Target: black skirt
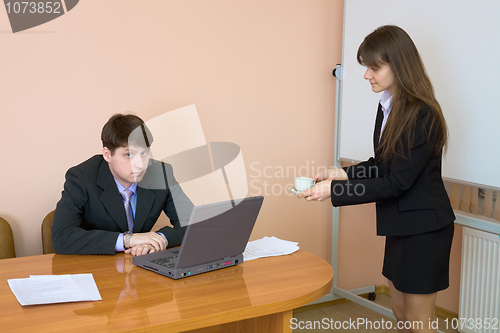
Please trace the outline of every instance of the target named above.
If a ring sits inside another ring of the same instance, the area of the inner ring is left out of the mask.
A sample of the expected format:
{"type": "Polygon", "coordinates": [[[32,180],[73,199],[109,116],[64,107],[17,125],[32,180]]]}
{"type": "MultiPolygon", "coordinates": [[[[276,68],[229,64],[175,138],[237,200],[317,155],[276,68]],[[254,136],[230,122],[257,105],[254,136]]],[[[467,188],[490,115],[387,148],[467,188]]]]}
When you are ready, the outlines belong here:
{"type": "Polygon", "coordinates": [[[439,230],[421,234],[406,236],[387,236],[386,240],[384,261],[382,274],[392,282],[397,290],[404,293],[417,294],[431,294],[446,289],[449,285],[449,264],[451,247],[454,231],[454,222],[449,225],[439,230]]]}

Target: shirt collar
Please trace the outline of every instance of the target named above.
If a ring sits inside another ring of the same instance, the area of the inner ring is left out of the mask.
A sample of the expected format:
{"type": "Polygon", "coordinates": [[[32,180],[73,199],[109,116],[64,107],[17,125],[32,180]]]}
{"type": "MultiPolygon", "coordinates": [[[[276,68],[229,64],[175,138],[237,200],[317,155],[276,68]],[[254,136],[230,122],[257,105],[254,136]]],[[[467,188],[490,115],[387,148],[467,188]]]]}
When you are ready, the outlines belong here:
{"type": "Polygon", "coordinates": [[[391,110],[392,96],[388,90],[385,90],[382,95],[381,100],[380,98],[380,103],[382,107],[382,111],[383,111],[385,117],[387,117],[389,114],[391,110]]]}
{"type": "MultiPolygon", "coordinates": [[[[137,189],[137,183],[132,183],[130,187],[127,189],[129,190],[135,194],[137,189]]],[[[118,191],[121,193],[126,188],[120,184],[115,178],[114,180],[118,188],[118,191]]]]}

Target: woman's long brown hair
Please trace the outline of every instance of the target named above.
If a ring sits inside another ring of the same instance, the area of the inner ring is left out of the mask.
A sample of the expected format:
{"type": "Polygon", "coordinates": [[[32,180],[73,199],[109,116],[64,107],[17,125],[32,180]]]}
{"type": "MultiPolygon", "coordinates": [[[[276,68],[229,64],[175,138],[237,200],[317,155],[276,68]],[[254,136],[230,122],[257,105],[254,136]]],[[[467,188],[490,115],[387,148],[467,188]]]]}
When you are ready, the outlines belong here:
{"type": "Polygon", "coordinates": [[[389,163],[399,156],[410,158],[412,156],[406,156],[405,152],[409,152],[415,140],[415,128],[420,108],[426,105],[430,107],[429,115],[425,118],[429,124],[429,138],[436,132],[437,138],[432,149],[434,154],[441,154],[443,147],[446,148],[448,136],[446,123],[440,106],[435,97],[434,90],[426,72],[419,53],[409,35],[402,29],[396,26],[388,25],[380,27],[365,38],[358,50],[357,59],[360,64],[367,67],[377,67],[383,64],[389,65],[394,77],[394,91],[392,99],[392,108],[383,132],[383,139],[378,148],[378,155],[382,162],[389,163]]]}

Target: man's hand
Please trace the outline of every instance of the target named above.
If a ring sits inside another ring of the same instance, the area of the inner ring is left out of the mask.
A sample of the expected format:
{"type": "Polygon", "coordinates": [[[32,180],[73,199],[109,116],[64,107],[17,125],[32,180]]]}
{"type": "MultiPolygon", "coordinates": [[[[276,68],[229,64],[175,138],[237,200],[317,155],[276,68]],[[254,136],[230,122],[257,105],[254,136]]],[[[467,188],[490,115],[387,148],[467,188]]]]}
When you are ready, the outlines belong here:
{"type": "Polygon", "coordinates": [[[149,245],[140,244],[132,247],[124,251],[124,253],[128,253],[134,256],[142,255],[145,254],[157,252],[153,246],[149,245]]]}
{"type": "Polygon", "coordinates": [[[297,195],[297,198],[305,198],[305,200],[310,201],[323,201],[331,197],[331,181],[327,180],[317,183],[316,184],[316,185],[309,189],[302,192],[297,195]]]}
{"type": "MultiPolygon", "coordinates": [[[[165,250],[167,246],[167,242],[165,238],[161,235],[154,232],[148,232],[146,233],[135,233],[131,235],[130,242],[130,248],[134,248],[135,246],[142,245],[147,245],[151,246],[154,251],[152,252],[156,252],[165,250]]],[[[143,246],[142,250],[144,251],[145,249],[143,246]]],[[[129,252],[124,251],[128,254],[129,252]]]]}

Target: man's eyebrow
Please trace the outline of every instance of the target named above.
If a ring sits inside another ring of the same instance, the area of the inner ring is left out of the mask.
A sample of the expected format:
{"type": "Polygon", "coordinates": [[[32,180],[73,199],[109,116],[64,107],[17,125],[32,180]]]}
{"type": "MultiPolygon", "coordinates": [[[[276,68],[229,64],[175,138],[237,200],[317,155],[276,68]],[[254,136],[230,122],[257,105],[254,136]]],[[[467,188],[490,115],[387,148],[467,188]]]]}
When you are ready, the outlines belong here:
{"type": "Polygon", "coordinates": [[[150,148],[146,148],[142,149],[141,148],[137,149],[131,148],[127,148],[126,151],[135,153],[138,152],[146,152],[150,150],[150,148]]]}

